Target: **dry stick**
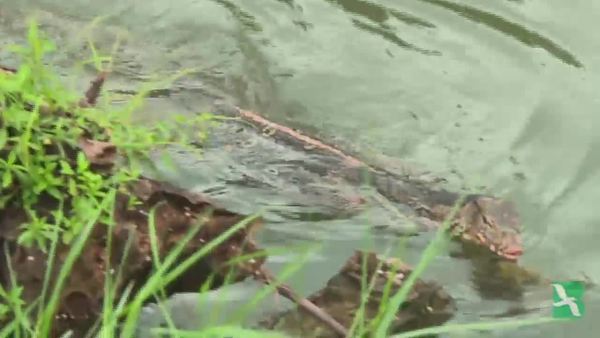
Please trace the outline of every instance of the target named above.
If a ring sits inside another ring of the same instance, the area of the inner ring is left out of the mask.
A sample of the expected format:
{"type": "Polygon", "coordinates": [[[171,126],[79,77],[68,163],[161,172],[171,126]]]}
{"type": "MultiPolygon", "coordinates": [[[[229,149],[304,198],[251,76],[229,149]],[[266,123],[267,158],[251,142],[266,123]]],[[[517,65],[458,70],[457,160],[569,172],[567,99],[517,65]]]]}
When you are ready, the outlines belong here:
{"type": "Polygon", "coordinates": [[[341,150],[333,146],[301,133],[289,127],[284,126],[268,120],[265,118],[253,112],[241,109],[236,107],[241,117],[251,123],[258,124],[264,128],[273,130],[287,135],[303,143],[308,146],[320,149],[336,155],[347,161],[347,163],[353,166],[365,166],[371,168],[366,163],[353,156],[346,154],[341,150]]]}
{"type": "Polygon", "coordinates": [[[2,71],[10,73],[15,73],[17,72],[16,69],[15,69],[8,67],[0,65],[0,71],[2,71]]]}
{"type": "MultiPolygon", "coordinates": [[[[107,75],[107,71],[101,71],[94,80],[92,80],[89,87],[85,93],[84,97],[78,102],[78,106],[82,108],[86,108],[95,106],[103,85],[106,79],[107,75]]],[[[17,70],[12,68],[0,65],[0,72],[13,73],[13,74],[17,72],[17,70]]],[[[46,114],[52,113],[52,110],[47,105],[43,104],[39,108],[41,113],[46,114]]],[[[29,108],[33,109],[33,106],[29,107],[29,108]]]]}
{"type": "MultiPolygon", "coordinates": [[[[101,71],[91,83],[89,88],[85,93],[85,97],[81,99],[80,106],[86,107],[95,105],[107,76],[107,71],[101,71]]],[[[15,73],[18,71],[13,68],[0,65],[0,71],[11,73],[15,73]]]]}
{"type": "MultiPolygon", "coordinates": [[[[284,284],[276,285],[277,292],[284,297],[294,302],[300,307],[335,331],[339,335],[342,337],[348,337],[348,330],[331,316],[331,315],[326,312],[307,299],[299,295],[288,286],[284,284]]],[[[254,276],[256,279],[266,284],[274,284],[274,278],[268,270],[263,268],[255,272],[254,276]]]]}
{"type": "MultiPolygon", "coordinates": [[[[292,128],[276,123],[265,118],[254,112],[242,109],[238,107],[234,107],[241,118],[254,125],[258,125],[264,129],[269,129],[286,135],[302,143],[307,147],[316,148],[333,154],[345,160],[350,166],[365,167],[372,170],[377,169],[354,156],[348,154],[333,145],[327,144],[313,137],[304,134],[292,128]]],[[[114,90],[118,93],[129,94],[134,94],[138,92],[131,90],[114,90]]]]}
{"type": "Polygon", "coordinates": [[[90,86],[85,93],[85,97],[80,101],[80,106],[85,107],[89,107],[95,105],[99,96],[103,85],[106,79],[107,75],[107,71],[101,71],[96,77],[95,79],[91,81],[90,86]]]}

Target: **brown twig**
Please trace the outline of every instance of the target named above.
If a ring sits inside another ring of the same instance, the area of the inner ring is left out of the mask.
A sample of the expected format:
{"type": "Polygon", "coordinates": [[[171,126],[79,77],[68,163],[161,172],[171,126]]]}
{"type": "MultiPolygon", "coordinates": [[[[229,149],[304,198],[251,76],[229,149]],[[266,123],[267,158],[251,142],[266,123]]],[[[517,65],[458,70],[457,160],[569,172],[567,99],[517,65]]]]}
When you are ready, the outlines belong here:
{"type": "MultiPolygon", "coordinates": [[[[104,83],[107,77],[107,71],[103,71],[98,74],[94,80],[92,80],[89,87],[86,91],[84,97],[80,100],[78,105],[83,108],[87,107],[91,107],[95,105],[100,94],[104,83]]],[[[52,113],[52,109],[48,106],[46,104],[42,104],[39,109],[41,113],[46,114],[52,113]]],[[[10,73],[16,73],[18,70],[12,68],[0,65],[0,71],[10,73]]],[[[33,109],[33,106],[27,108],[33,109]]]]}
{"type": "MultiPolygon", "coordinates": [[[[314,317],[333,329],[336,333],[342,337],[348,337],[348,330],[330,315],[307,299],[299,295],[288,286],[284,284],[276,285],[276,289],[279,294],[295,303],[314,317]]],[[[266,284],[273,284],[275,279],[267,270],[263,268],[256,272],[254,275],[256,279],[266,284]]]]}
{"type": "Polygon", "coordinates": [[[366,167],[370,167],[364,162],[353,156],[349,155],[332,145],[323,142],[293,129],[271,121],[253,112],[239,108],[237,108],[239,115],[245,120],[253,124],[261,126],[264,129],[268,129],[274,132],[278,132],[304,144],[305,147],[316,148],[335,155],[345,160],[350,166],[366,167]]]}
{"type": "Polygon", "coordinates": [[[15,69],[8,67],[0,65],[0,71],[8,72],[11,73],[15,73],[17,72],[16,69],[15,69]]]}
{"type": "Polygon", "coordinates": [[[87,107],[95,105],[99,96],[103,85],[105,81],[107,76],[107,72],[103,71],[97,75],[95,79],[91,81],[90,86],[85,93],[85,97],[80,101],[80,106],[87,107]]]}

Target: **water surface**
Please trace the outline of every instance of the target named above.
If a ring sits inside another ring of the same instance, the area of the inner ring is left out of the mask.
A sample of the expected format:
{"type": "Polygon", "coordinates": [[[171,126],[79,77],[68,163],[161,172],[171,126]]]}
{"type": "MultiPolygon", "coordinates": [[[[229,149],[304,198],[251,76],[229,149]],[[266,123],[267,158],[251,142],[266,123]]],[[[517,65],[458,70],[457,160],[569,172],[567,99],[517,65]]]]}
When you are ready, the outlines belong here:
{"type": "MultiPolygon", "coordinates": [[[[357,0],[169,1],[0,0],[0,58],[5,59],[7,42],[20,41],[26,26],[23,18],[34,13],[60,47],[56,60],[68,75],[73,64],[89,54],[84,42],[84,27],[97,16],[107,16],[93,37],[103,51],[109,51],[117,35],[124,39],[110,86],[132,88],[154,74],[167,74],[190,66],[204,69],[183,81],[186,94],[176,99],[165,98],[147,107],[147,114],[156,120],[171,112],[195,113],[206,108],[208,94],[225,97],[241,106],[361,151],[366,157],[376,153],[391,166],[407,166],[411,170],[426,171],[447,179],[448,189],[477,188],[518,201],[525,223],[526,265],[558,278],[577,276],[581,270],[600,281],[599,249],[600,219],[595,208],[600,198],[600,139],[596,133],[600,126],[598,86],[600,82],[600,40],[595,38],[600,3],[594,1],[522,0],[489,1],[409,0],[357,0]]],[[[265,245],[287,245],[318,242],[324,244],[321,252],[291,283],[305,293],[317,289],[357,246],[370,246],[363,240],[368,218],[317,221],[283,217],[267,225],[262,238],[265,245]]],[[[516,304],[505,301],[484,299],[476,293],[469,278],[469,262],[442,255],[427,272],[427,278],[439,280],[459,299],[459,312],[454,321],[465,322],[503,313],[516,304]]],[[[598,329],[598,293],[588,292],[588,319],[574,323],[522,329],[518,337],[593,337],[586,329],[598,329]]],[[[426,233],[409,241],[406,259],[415,263],[431,235],[426,233]]],[[[289,205],[286,193],[275,196],[255,194],[256,205],[289,205]]],[[[534,309],[547,300],[539,295],[524,299],[524,306],[534,309]]],[[[187,175],[189,185],[201,188],[206,182],[201,175],[187,175]]],[[[374,238],[377,244],[397,242],[389,234],[374,238]]],[[[293,258],[274,257],[273,269],[293,258]]],[[[242,191],[230,190],[233,195],[244,196],[242,191]]],[[[513,337],[510,332],[496,336],[513,337]]]]}

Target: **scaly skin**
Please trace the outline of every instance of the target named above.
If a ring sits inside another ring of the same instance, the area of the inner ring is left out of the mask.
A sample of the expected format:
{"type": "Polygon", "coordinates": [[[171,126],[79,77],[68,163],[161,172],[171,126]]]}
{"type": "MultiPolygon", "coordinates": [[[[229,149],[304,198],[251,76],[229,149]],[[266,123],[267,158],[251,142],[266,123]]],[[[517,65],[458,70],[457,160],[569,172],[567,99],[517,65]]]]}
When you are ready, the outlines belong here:
{"type": "MultiPolygon", "coordinates": [[[[270,121],[256,113],[238,108],[223,102],[215,102],[213,113],[236,118],[254,127],[258,135],[302,152],[315,156],[315,162],[294,164],[327,180],[343,179],[355,186],[363,184],[363,171],[372,177],[372,184],[377,192],[390,201],[411,207],[418,215],[428,219],[430,223],[437,227],[449,216],[455,204],[461,200],[459,194],[442,190],[435,190],[428,184],[410,177],[398,175],[378,166],[368,164],[348,152],[289,127],[270,121]]],[[[473,245],[484,249],[501,258],[513,261],[517,260],[523,251],[520,233],[520,219],[513,203],[489,196],[474,195],[468,196],[451,225],[451,233],[454,238],[467,245],[473,245]]],[[[316,188],[304,184],[302,187],[315,193],[325,201],[338,205],[349,213],[357,212],[365,201],[361,196],[316,188]]]]}
{"type": "MultiPolygon", "coordinates": [[[[499,257],[515,262],[523,254],[521,235],[520,218],[515,205],[511,202],[491,196],[477,195],[469,195],[464,198],[449,226],[451,236],[466,245],[480,247],[499,257]]],[[[443,222],[452,217],[455,206],[462,201],[459,194],[441,190],[435,190],[423,183],[392,175],[380,169],[367,168],[363,167],[350,167],[340,170],[336,170],[333,175],[338,175],[355,184],[369,183],[381,195],[390,201],[410,206],[419,216],[424,217],[435,227],[441,226],[443,222]],[[365,169],[370,176],[369,180],[364,182],[365,169]]]]}
{"type": "MultiPolygon", "coordinates": [[[[255,113],[218,102],[215,110],[225,115],[239,118],[263,131],[264,136],[309,153],[319,154],[329,159],[327,176],[340,177],[356,185],[363,184],[363,178],[365,173],[371,177],[371,184],[379,193],[390,201],[411,206],[419,215],[429,218],[438,226],[450,215],[452,209],[461,199],[459,194],[442,190],[434,190],[423,182],[392,173],[382,168],[367,164],[351,154],[292,128],[275,123],[255,113]]],[[[456,217],[452,220],[451,231],[454,238],[467,245],[474,245],[487,250],[497,256],[514,262],[522,255],[523,251],[520,233],[520,220],[515,206],[511,203],[491,196],[472,195],[467,197],[456,217]]],[[[358,197],[354,199],[350,198],[348,205],[354,207],[362,201],[358,197]]]]}
{"type": "MultiPolygon", "coordinates": [[[[488,196],[475,196],[466,202],[459,210],[450,225],[450,231],[453,237],[468,245],[473,245],[485,248],[494,254],[511,261],[516,261],[523,253],[520,225],[520,220],[515,207],[511,202],[488,196]]],[[[452,207],[444,205],[438,205],[429,209],[430,217],[440,222],[446,221],[452,214],[452,207]]]]}

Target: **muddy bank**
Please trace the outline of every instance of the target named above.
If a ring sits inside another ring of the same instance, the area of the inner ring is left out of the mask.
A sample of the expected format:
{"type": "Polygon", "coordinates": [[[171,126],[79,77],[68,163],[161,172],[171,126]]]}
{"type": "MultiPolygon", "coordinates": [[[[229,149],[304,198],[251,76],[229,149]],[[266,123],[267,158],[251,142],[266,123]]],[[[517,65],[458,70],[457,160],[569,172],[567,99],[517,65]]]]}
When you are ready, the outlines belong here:
{"type": "MultiPolygon", "coordinates": [[[[3,250],[0,280],[6,289],[19,286],[23,288],[22,299],[28,307],[38,301],[45,305],[53,291],[61,290],[56,309],[43,308],[53,314],[52,336],[59,336],[68,330],[75,330],[75,335],[80,336],[92,327],[102,310],[106,282],[111,281],[115,288],[114,301],[120,298],[127,286],[132,287],[128,292],[135,293],[156,271],[154,257],[163,262],[168,253],[179,245],[184,244],[173,266],[181,264],[213,240],[229,231],[229,236],[201,259],[189,262],[189,271],[165,285],[167,294],[198,289],[211,275],[215,275],[214,286],[218,286],[226,274],[234,281],[243,279],[259,270],[265,259],[254,242],[251,235],[262,222],[258,217],[251,218],[220,208],[203,197],[145,177],[139,177],[132,181],[120,181],[114,178],[121,170],[117,160],[124,155],[110,142],[110,131],[90,121],[83,126],[87,129],[78,140],[47,139],[41,149],[43,156],[54,157],[63,163],[62,168],[56,168],[48,174],[57,177],[76,174],[65,170],[70,165],[74,168],[90,167],[92,171],[77,171],[78,175],[89,175],[102,189],[97,192],[76,186],[84,194],[99,193],[107,204],[96,206],[97,212],[88,213],[90,223],[79,233],[74,233],[74,242],[56,237],[56,246],[53,256],[46,246],[22,242],[24,235],[40,218],[50,225],[64,217],[75,217],[80,206],[71,186],[58,186],[52,191],[43,191],[32,199],[30,187],[16,179],[2,186],[3,204],[0,210],[0,240],[3,250]],[[70,262],[70,251],[80,235],[84,237],[81,252],[70,262]],[[228,262],[231,258],[254,253],[253,259],[232,264],[228,262]],[[60,278],[63,267],[70,269],[63,282],[60,278]],[[100,185],[101,180],[115,184],[100,185]],[[32,202],[24,206],[23,201],[32,202]]],[[[84,98],[69,111],[54,109],[49,105],[40,108],[41,115],[79,119],[76,115],[82,109],[94,106],[106,74],[101,74],[92,83],[84,98]]],[[[3,158],[10,158],[19,145],[19,132],[11,121],[3,120],[1,125],[7,134],[1,152],[3,158]]],[[[24,106],[17,100],[3,103],[2,109],[23,109],[22,114],[39,114],[24,101],[24,106]]],[[[9,81],[8,76],[20,76],[12,69],[4,68],[2,81],[9,81]]],[[[57,228],[61,222],[44,231],[65,231],[57,228]]],[[[47,132],[42,127],[32,132],[47,132]]],[[[23,158],[18,156],[16,164],[23,158]]]]}

